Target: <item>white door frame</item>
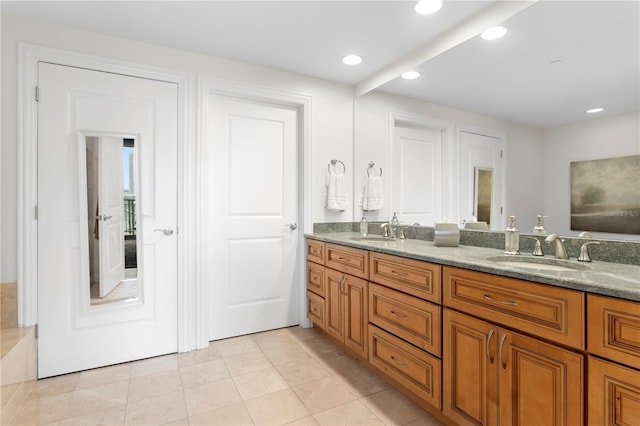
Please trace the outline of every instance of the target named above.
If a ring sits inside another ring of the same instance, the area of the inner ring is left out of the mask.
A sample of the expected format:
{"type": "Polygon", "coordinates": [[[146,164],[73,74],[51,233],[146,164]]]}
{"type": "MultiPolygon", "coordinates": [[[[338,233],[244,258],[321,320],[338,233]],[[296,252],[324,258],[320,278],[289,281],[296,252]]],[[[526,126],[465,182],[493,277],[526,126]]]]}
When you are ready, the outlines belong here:
{"type": "Polygon", "coordinates": [[[194,222],[196,216],[198,184],[196,166],[196,140],[188,132],[190,102],[189,94],[193,85],[193,79],[189,74],[89,55],[21,43],[19,47],[18,76],[18,256],[18,323],[24,326],[37,324],[37,281],[37,232],[36,207],[38,198],[37,187],[37,113],[36,88],[38,80],[38,62],[46,62],[175,83],[178,88],[178,234],[178,292],[177,296],[178,312],[178,351],[183,352],[209,345],[207,330],[202,331],[197,324],[202,303],[198,303],[197,290],[200,285],[195,262],[198,233],[198,224],[194,222]]]}
{"type": "MultiPolygon", "coordinates": [[[[296,275],[300,286],[299,297],[299,324],[304,327],[310,327],[311,323],[306,317],[306,293],[303,288],[305,282],[304,253],[304,234],[312,232],[311,207],[311,110],[312,98],[308,95],[273,89],[242,82],[228,80],[207,76],[198,76],[198,132],[199,148],[203,150],[204,142],[206,111],[206,99],[209,94],[223,95],[297,108],[299,125],[298,160],[298,177],[300,184],[298,190],[299,209],[298,214],[299,228],[304,231],[298,233],[298,246],[296,268],[296,275]]],[[[206,218],[211,217],[208,210],[210,204],[208,190],[201,185],[199,194],[200,206],[199,212],[203,215],[199,221],[201,225],[201,235],[205,236],[210,234],[209,222],[206,218]]],[[[207,259],[211,254],[205,240],[200,240],[200,258],[207,259]]],[[[209,324],[210,307],[208,302],[206,308],[201,311],[200,324],[209,324]]],[[[199,178],[200,182],[207,182],[207,168],[200,161],[197,168],[202,172],[199,178]]],[[[209,301],[208,287],[201,286],[199,296],[204,301],[209,301]]],[[[201,270],[200,279],[208,284],[212,279],[206,270],[201,270]]],[[[199,161],[205,157],[199,154],[199,161]]]]}

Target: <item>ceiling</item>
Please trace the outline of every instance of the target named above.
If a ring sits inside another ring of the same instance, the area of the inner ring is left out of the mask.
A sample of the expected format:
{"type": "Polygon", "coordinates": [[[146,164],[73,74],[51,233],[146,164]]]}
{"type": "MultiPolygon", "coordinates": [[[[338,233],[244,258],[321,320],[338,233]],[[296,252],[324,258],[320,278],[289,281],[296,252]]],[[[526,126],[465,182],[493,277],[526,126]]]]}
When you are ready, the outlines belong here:
{"type": "Polygon", "coordinates": [[[486,12],[508,3],[501,1],[447,1],[437,14],[426,16],[415,14],[413,1],[237,1],[1,1],[1,13],[49,21],[71,27],[260,65],[356,86],[374,79],[383,91],[545,128],[588,119],[584,112],[590,107],[601,106],[606,109],[600,116],[640,110],[640,1],[541,1],[510,17],[486,12]],[[433,47],[447,36],[473,27],[474,19],[484,14],[486,23],[493,17],[510,30],[504,38],[489,43],[472,34],[457,38],[435,54],[433,47]],[[418,80],[407,81],[397,78],[397,73],[383,72],[411,63],[423,74],[418,80]],[[345,66],[340,59],[351,52],[365,57],[359,66],[345,66]]]}

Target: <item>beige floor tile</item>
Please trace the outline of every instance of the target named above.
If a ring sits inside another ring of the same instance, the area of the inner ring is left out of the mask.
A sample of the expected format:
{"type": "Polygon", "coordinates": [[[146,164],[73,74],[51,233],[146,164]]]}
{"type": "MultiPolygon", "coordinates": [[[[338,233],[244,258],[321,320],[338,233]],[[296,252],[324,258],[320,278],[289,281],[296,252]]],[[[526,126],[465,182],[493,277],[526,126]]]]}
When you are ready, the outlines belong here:
{"type": "Polygon", "coordinates": [[[253,420],[256,425],[280,425],[288,423],[297,419],[308,417],[310,413],[296,395],[291,389],[286,389],[278,392],[272,393],[244,402],[253,420]]]}
{"type": "Polygon", "coordinates": [[[225,359],[226,365],[232,377],[249,373],[274,366],[262,351],[258,349],[257,351],[246,352],[238,355],[231,356],[225,359]]]}
{"type": "Polygon", "coordinates": [[[221,359],[222,356],[218,348],[211,346],[210,347],[194,351],[183,353],[178,354],[178,362],[180,368],[193,366],[198,364],[212,361],[221,359]]]}
{"type": "Polygon", "coordinates": [[[178,358],[177,354],[169,354],[171,355],[166,355],[142,360],[131,363],[131,377],[134,378],[160,373],[172,372],[178,370],[178,358]]]}
{"type": "Polygon", "coordinates": [[[238,403],[221,408],[212,410],[190,417],[189,422],[190,425],[217,426],[229,426],[236,425],[240,426],[247,425],[253,425],[253,421],[246,408],[244,403],[238,403]]]}
{"type": "Polygon", "coordinates": [[[231,377],[230,374],[223,359],[219,359],[197,364],[187,367],[180,367],[180,373],[184,389],[191,387],[231,377]]]}
{"type": "Polygon", "coordinates": [[[313,416],[309,416],[301,419],[298,419],[286,424],[286,426],[316,426],[320,424],[317,421],[313,416]]]}
{"type": "Polygon", "coordinates": [[[309,411],[314,414],[356,399],[354,395],[347,390],[343,382],[337,376],[331,376],[320,379],[292,388],[309,411]]]}
{"type": "Polygon", "coordinates": [[[255,334],[251,336],[258,345],[263,350],[289,344],[295,343],[295,339],[291,334],[284,331],[284,329],[278,329],[255,334]]]}
{"type": "Polygon", "coordinates": [[[189,426],[189,422],[188,418],[183,418],[185,419],[181,419],[171,422],[165,424],[165,425],[170,426],[189,426]]]}
{"type": "Polygon", "coordinates": [[[432,416],[428,414],[424,416],[406,424],[405,426],[443,426],[443,424],[439,420],[432,416]]]}
{"type": "Polygon", "coordinates": [[[275,365],[283,364],[311,357],[309,353],[303,349],[300,345],[294,342],[272,347],[263,348],[263,352],[271,361],[275,365]]]}
{"type": "Polygon", "coordinates": [[[35,381],[31,386],[31,394],[43,397],[71,392],[75,390],[80,377],[79,373],[64,375],[35,381]]]}
{"type": "Polygon", "coordinates": [[[78,376],[77,388],[89,388],[120,381],[129,380],[131,376],[131,363],[126,363],[117,365],[104,367],[80,372],[73,374],[78,376]]]}
{"type": "Polygon", "coordinates": [[[88,413],[80,416],[64,419],[57,423],[60,426],[94,426],[103,425],[124,425],[126,405],[120,405],[115,407],[88,413]]]}
{"type": "Polygon", "coordinates": [[[18,411],[15,417],[11,420],[11,424],[18,425],[45,424],[57,421],[63,418],[65,409],[71,397],[72,393],[61,394],[43,397],[29,397],[18,411]]]}
{"type": "Polygon", "coordinates": [[[212,347],[220,353],[222,357],[229,357],[260,350],[260,348],[254,340],[251,335],[246,336],[242,336],[231,338],[215,341],[210,343],[210,347],[212,347]]]}
{"type": "Polygon", "coordinates": [[[127,380],[85,389],[77,389],[72,393],[64,412],[64,418],[70,418],[123,405],[127,403],[129,387],[129,383],[127,380]]]}
{"type": "Polygon", "coordinates": [[[316,338],[322,337],[322,333],[314,328],[304,328],[297,326],[289,327],[282,330],[287,333],[295,337],[297,341],[304,341],[316,338]]]}
{"type": "Polygon", "coordinates": [[[243,400],[253,399],[264,395],[288,388],[290,387],[274,367],[271,367],[266,369],[234,377],[233,379],[240,394],[243,400]]]}
{"type": "Polygon", "coordinates": [[[182,389],[182,383],[179,371],[175,370],[170,372],[160,373],[130,379],[129,394],[129,403],[155,397],[182,389]]]}
{"type": "Polygon", "coordinates": [[[192,416],[215,409],[231,405],[243,401],[232,379],[224,379],[219,381],[213,382],[190,388],[184,390],[184,394],[185,398],[188,415],[192,416]]]}
{"type": "Polygon", "coordinates": [[[323,336],[298,342],[310,355],[317,358],[321,356],[341,351],[341,349],[327,338],[323,336]]]}
{"type": "Polygon", "coordinates": [[[171,393],[133,403],[127,404],[125,424],[130,425],[142,425],[163,424],[187,418],[186,404],[183,391],[179,390],[171,393]]]}
{"type": "Polygon", "coordinates": [[[369,426],[380,425],[385,425],[380,420],[359,401],[356,400],[313,415],[320,425],[331,425],[329,426],[347,425],[351,426],[358,425],[365,425],[369,426]]]}
{"type": "Polygon", "coordinates": [[[358,397],[360,397],[372,394],[391,388],[391,386],[381,377],[366,367],[362,366],[351,370],[341,372],[339,376],[343,381],[351,393],[352,393],[358,397]]]}
{"type": "Polygon", "coordinates": [[[323,367],[333,374],[340,374],[351,371],[355,369],[363,367],[363,364],[347,353],[343,351],[339,351],[328,354],[324,354],[316,358],[323,367]]]}
{"type": "Polygon", "coordinates": [[[369,396],[365,397],[360,400],[364,405],[387,425],[402,425],[425,416],[426,412],[420,407],[408,398],[395,389],[388,389],[369,396]]]}
{"type": "Polygon", "coordinates": [[[312,381],[327,377],[331,375],[316,359],[310,357],[304,359],[276,366],[276,368],[280,374],[291,387],[293,387],[312,381]]]}

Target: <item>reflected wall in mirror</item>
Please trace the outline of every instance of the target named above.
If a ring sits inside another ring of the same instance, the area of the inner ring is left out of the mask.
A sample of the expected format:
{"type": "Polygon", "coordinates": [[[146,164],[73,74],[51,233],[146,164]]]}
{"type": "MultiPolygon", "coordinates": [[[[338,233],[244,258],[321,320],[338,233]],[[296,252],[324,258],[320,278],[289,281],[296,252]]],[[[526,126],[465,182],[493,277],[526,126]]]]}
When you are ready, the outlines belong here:
{"type": "Polygon", "coordinates": [[[141,288],[138,278],[137,210],[137,201],[136,197],[138,184],[134,139],[109,136],[87,136],[80,139],[80,162],[81,184],[86,184],[86,189],[81,188],[81,207],[87,219],[82,238],[83,243],[82,254],[84,285],[89,286],[89,296],[91,305],[100,305],[117,302],[137,300],[140,296],[141,288]]]}

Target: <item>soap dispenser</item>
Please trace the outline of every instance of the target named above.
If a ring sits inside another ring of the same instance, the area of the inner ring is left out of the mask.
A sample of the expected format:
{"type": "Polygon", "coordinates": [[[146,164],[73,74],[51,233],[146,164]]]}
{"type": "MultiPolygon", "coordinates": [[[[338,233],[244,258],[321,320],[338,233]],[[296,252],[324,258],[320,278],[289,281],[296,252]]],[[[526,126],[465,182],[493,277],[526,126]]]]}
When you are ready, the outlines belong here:
{"type": "Polygon", "coordinates": [[[545,226],[543,222],[543,218],[546,216],[538,215],[537,216],[537,222],[535,226],[533,228],[533,232],[531,233],[538,235],[546,235],[547,233],[545,226]]]}
{"type": "Polygon", "coordinates": [[[360,222],[359,227],[360,235],[362,236],[366,236],[368,233],[368,223],[365,212],[363,212],[362,218],[360,222]]]}
{"type": "Polygon", "coordinates": [[[516,226],[516,220],[515,216],[510,216],[510,223],[505,232],[505,254],[512,255],[516,255],[520,254],[519,249],[519,231],[516,226]]]}

